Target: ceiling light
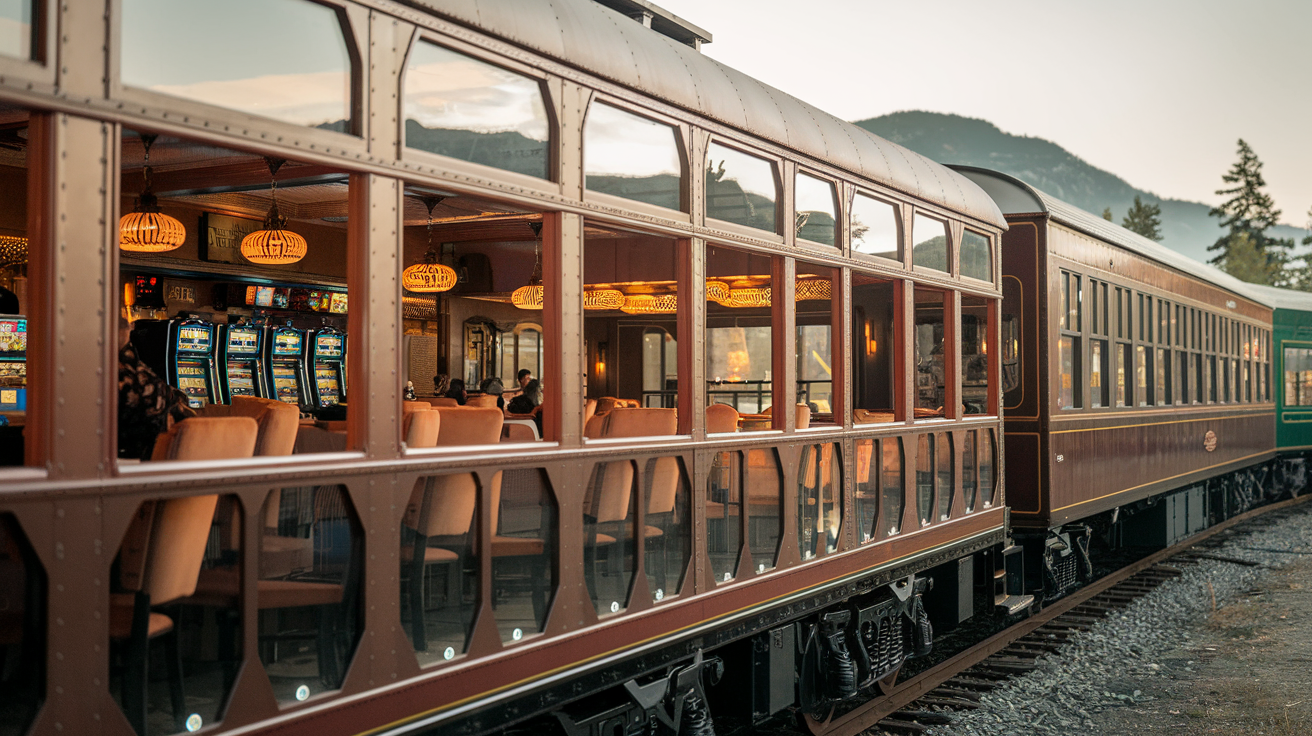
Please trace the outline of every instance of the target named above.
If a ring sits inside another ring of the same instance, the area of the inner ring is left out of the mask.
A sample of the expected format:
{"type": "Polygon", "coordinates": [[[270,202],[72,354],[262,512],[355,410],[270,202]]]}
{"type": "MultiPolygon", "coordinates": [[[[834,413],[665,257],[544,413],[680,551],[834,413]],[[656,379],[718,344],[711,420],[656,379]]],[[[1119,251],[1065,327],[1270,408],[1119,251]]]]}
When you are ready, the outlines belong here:
{"type": "Polygon", "coordinates": [[[432,247],[433,209],[443,198],[437,197],[425,197],[424,202],[428,210],[427,237],[427,250],[421,262],[404,269],[402,276],[402,287],[407,290],[420,293],[432,293],[449,291],[457,284],[458,276],[454,269],[438,262],[438,254],[432,247]]]}
{"type": "Polygon", "coordinates": [[[144,151],[144,187],[134,205],[134,212],[124,215],[120,220],[120,248],[127,251],[156,253],[175,250],[185,242],[186,232],[184,225],[175,218],[160,212],[157,199],[153,192],[151,179],[153,170],[149,163],[150,146],[156,138],[156,134],[141,134],[144,151]]]}
{"type": "Polygon", "coordinates": [[[265,157],[271,176],[271,190],[272,202],[262,229],[249,234],[242,240],[240,247],[242,254],[248,261],[258,264],[288,264],[298,262],[307,254],[308,246],[305,237],[286,229],[286,219],[280,215],[276,195],[276,173],[285,160],[265,157]]]}
{"type": "Polygon", "coordinates": [[[543,309],[544,290],[541,281],[541,264],[540,253],[542,222],[529,222],[535,236],[535,267],[528,285],[518,288],[512,293],[511,300],[512,304],[520,309],[535,310],[543,309]]]}

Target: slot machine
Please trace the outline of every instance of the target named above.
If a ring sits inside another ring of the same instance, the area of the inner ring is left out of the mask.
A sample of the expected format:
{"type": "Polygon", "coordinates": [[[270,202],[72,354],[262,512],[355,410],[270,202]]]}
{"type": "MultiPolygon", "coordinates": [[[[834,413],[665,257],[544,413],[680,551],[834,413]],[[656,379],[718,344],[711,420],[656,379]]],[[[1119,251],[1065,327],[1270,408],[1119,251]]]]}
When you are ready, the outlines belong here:
{"type": "Polygon", "coordinates": [[[17,315],[6,315],[0,318],[0,411],[9,412],[24,412],[26,407],[26,367],[27,321],[26,317],[17,315]]]}
{"type": "Polygon", "coordinates": [[[168,320],[139,320],[133,324],[132,341],[141,359],[170,384],[185,393],[192,408],[200,408],[207,404],[222,402],[218,391],[216,356],[216,325],[202,320],[189,318],[168,320]]]}
{"type": "Polygon", "coordinates": [[[220,327],[218,364],[221,394],[225,402],[231,403],[233,396],[268,397],[269,393],[265,375],[263,349],[265,331],[262,327],[246,324],[230,324],[220,327]]]}
{"type": "Polygon", "coordinates": [[[316,408],[323,408],[337,405],[343,400],[346,389],[344,366],[345,361],[346,335],[342,331],[332,327],[324,327],[310,333],[306,348],[306,362],[307,372],[312,378],[310,385],[313,397],[313,403],[316,408]]]}
{"type": "Polygon", "coordinates": [[[267,331],[263,351],[269,397],[294,405],[309,405],[310,397],[307,390],[304,357],[304,344],[305,332],[289,326],[270,326],[267,331]]]}

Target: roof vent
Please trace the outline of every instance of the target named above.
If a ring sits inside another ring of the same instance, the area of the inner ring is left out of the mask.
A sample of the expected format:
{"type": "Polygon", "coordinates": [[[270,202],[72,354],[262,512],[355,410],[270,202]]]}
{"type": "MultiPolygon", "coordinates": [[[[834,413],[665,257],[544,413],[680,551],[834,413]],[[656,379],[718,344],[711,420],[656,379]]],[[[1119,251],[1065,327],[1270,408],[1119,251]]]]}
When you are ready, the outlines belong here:
{"type": "Polygon", "coordinates": [[[683,44],[699,50],[702,44],[712,42],[712,37],[710,33],[662,8],[645,0],[595,0],[599,3],[633,19],[656,32],[671,38],[683,44]]]}

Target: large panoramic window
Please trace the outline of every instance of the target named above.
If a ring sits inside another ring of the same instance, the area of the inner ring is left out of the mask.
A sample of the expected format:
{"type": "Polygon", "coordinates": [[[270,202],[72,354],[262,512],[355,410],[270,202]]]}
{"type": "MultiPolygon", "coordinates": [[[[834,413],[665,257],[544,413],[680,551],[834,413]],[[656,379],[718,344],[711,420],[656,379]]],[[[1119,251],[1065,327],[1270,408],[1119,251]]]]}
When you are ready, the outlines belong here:
{"type": "Polygon", "coordinates": [[[590,108],[584,128],[584,158],[585,186],[589,190],[622,197],[676,210],[681,208],[681,179],[683,171],[676,132],[672,127],[602,103],[594,103],[590,108]]]}
{"type": "MultiPolygon", "coordinates": [[[[122,0],[120,78],[124,85],[312,127],[351,133],[352,63],[337,10],[306,0],[227,0],[217,3],[206,0],[122,0]]],[[[10,14],[0,10],[0,20],[10,14]]]]}
{"type": "Polygon", "coordinates": [[[766,160],[713,142],[708,149],[706,167],[706,199],[707,217],[776,233],[776,203],[778,199],[778,187],[774,164],[766,160]]]}
{"type": "Polygon", "coordinates": [[[898,233],[898,215],[897,208],[890,204],[859,193],[854,196],[852,206],[850,234],[853,251],[901,261],[898,233]]]}
{"type": "Polygon", "coordinates": [[[427,42],[419,42],[411,51],[406,69],[403,96],[405,139],[407,147],[544,179],[548,178],[550,126],[539,81],[427,42]]]}
{"type": "Polygon", "coordinates": [[[939,271],[946,272],[950,271],[946,223],[926,217],[918,213],[914,216],[912,233],[913,251],[913,265],[939,271]]]}
{"type": "Polygon", "coordinates": [[[992,281],[992,263],[989,239],[984,235],[968,229],[963,231],[960,251],[960,271],[962,276],[988,281],[992,281]]]}
{"type": "Polygon", "coordinates": [[[707,285],[705,372],[708,415],[714,405],[725,404],[737,413],[715,409],[726,414],[725,431],[771,430],[773,418],[773,325],[771,303],[771,257],[718,246],[708,246],[706,259],[707,285]]]}
{"type": "Polygon", "coordinates": [[[798,172],[795,182],[795,234],[797,238],[831,246],[836,244],[836,232],[837,216],[835,192],[833,183],[804,173],[798,172]]]}

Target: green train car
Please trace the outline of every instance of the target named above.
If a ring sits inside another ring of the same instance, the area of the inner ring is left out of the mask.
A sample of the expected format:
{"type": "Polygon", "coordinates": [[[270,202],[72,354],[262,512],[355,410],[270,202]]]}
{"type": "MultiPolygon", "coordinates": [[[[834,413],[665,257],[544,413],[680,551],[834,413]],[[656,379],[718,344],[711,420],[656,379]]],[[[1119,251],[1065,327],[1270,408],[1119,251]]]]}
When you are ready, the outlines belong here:
{"type": "Polygon", "coordinates": [[[1300,494],[1306,488],[1308,467],[1312,460],[1312,293],[1252,285],[1252,289],[1273,308],[1272,346],[1277,454],[1278,459],[1276,471],[1284,488],[1300,494]]]}

